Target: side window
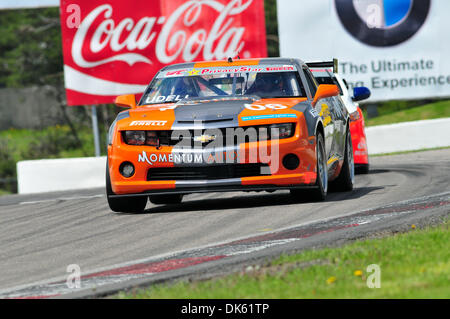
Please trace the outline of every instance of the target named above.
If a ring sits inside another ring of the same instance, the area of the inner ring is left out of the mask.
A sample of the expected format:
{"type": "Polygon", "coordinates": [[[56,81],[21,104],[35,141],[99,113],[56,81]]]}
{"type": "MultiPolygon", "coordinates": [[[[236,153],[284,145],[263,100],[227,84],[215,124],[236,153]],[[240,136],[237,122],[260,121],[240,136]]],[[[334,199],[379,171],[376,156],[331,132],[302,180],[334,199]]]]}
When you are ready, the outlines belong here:
{"type": "Polygon", "coordinates": [[[312,97],[314,97],[317,89],[317,85],[311,74],[309,70],[305,69],[304,68],[304,73],[307,81],[310,88],[312,97]]]}
{"type": "Polygon", "coordinates": [[[333,84],[334,84],[338,87],[339,91],[339,95],[343,96],[341,95],[343,95],[343,91],[339,83],[335,77],[333,77],[333,84]]]}

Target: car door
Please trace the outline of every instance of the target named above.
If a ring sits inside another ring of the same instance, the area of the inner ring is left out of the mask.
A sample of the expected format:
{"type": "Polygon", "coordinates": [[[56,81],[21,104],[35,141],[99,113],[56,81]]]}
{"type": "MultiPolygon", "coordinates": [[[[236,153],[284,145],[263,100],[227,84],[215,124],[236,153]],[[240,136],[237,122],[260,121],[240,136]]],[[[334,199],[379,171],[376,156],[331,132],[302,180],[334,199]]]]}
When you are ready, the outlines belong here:
{"type": "Polygon", "coordinates": [[[344,105],[341,96],[337,96],[332,98],[332,102],[333,106],[332,111],[333,115],[334,127],[333,152],[338,159],[343,160],[345,152],[346,125],[345,121],[344,112],[344,105]]]}

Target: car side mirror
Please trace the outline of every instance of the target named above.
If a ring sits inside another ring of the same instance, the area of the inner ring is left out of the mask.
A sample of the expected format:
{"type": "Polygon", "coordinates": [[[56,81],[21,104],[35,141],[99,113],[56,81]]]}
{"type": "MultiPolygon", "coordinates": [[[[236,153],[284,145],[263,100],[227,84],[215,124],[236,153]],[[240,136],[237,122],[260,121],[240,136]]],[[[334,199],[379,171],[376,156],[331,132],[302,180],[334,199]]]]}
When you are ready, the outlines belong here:
{"type": "Polygon", "coordinates": [[[123,95],[117,96],[115,100],[115,104],[120,107],[132,108],[136,108],[136,98],[134,94],[126,94],[128,95],[123,95]]]}
{"type": "Polygon", "coordinates": [[[318,100],[330,97],[339,95],[339,89],[336,85],[330,84],[320,84],[318,88],[314,97],[313,101],[313,105],[315,105],[316,104],[318,100]]]}
{"type": "Polygon", "coordinates": [[[369,98],[371,94],[370,90],[366,87],[355,87],[353,90],[353,95],[352,100],[355,101],[359,101],[364,100],[369,98]]]}

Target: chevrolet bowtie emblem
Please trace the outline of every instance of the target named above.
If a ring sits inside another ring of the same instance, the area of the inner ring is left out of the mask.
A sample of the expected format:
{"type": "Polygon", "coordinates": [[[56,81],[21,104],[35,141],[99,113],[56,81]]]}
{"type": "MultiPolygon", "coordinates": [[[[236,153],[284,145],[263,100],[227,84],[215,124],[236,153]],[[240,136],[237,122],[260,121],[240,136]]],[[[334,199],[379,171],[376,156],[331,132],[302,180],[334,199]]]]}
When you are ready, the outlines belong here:
{"type": "Polygon", "coordinates": [[[194,142],[209,143],[207,142],[213,141],[217,138],[216,137],[215,135],[201,135],[199,136],[194,136],[194,142]]]}

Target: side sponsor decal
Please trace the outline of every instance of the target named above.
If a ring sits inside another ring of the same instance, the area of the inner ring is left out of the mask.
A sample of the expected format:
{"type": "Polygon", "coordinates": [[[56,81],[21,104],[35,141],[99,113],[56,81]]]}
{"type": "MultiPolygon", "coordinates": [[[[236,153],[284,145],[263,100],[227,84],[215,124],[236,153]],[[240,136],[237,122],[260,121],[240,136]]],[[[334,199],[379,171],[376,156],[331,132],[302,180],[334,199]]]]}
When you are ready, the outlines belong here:
{"type": "Polygon", "coordinates": [[[244,104],[244,107],[247,109],[257,111],[263,111],[269,109],[276,110],[281,109],[285,109],[289,107],[281,104],[267,104],[263,105],[253,104],[244,104]]]}
{"type": "Polygon", "coordinates": [[[312,107],[309,111],[312,116],[314,117],[318,117],[319,115],[317,111],[313,108],[312,107]]]}
{"type": "Polygon", "coordinates": [[[327,104],[323,103],[321,106],[321,110],[319,114],[323,119],[323,125],[326,127],[329,123],[330,125],[331,119],[331,114],[329,108],[327,104]]]}
{"type": "Polygon", "coordinates": [[[259,120],[264,119],[268,119],[287,118],[296,118],[298,117],[294,114],[267,114],[269,115],[264,115],[250,116],[242,117],[241,120],[244,121],[259,120]]]}

